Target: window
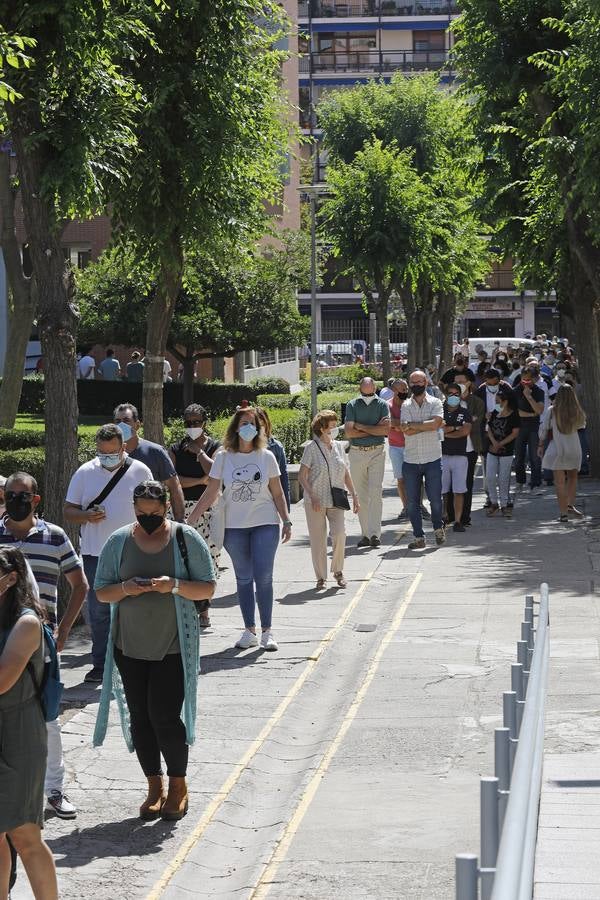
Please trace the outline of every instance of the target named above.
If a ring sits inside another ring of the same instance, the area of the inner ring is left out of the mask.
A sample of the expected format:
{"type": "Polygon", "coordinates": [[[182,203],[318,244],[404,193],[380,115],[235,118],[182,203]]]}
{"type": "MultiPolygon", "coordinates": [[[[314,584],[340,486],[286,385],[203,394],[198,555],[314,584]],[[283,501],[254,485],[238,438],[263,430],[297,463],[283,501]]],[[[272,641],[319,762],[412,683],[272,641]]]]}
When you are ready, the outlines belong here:
{"type": "Polygon", "coordinates": [[[346,53],[372,49],[377,49],[377,44],[376,33],[374,32],[361,32],[357,33],[353,32],[317,33],[317,48],[320,53],[346,53]]]}
{"type": "Polygon", "coordinates": [[[413,51],[443,51],[445,48],[445,30],[425,30],[423,31],[417,31],[413,32],[413,51]]]}

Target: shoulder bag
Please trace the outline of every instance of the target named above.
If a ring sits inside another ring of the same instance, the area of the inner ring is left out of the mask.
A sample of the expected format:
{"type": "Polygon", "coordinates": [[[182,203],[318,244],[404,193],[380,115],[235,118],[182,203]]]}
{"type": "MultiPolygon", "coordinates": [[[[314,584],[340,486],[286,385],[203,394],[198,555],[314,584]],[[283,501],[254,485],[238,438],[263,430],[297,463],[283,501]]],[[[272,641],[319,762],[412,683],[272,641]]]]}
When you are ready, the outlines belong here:
{"type": "Polygon", "coordinates": [[[332,495],[333,507],[336,508],[346,510],[350,510],[350,506],[348,498],[348,493],[345,489],[332,486],[329,464],[326,456],[318,441],[314,441],[314,442],[322,454],[327,466],[328,474],[330,483],[330,487],[332,495]]]}
{"type": "Polygon", "coordinates": [[[106,499],[126,473],[131,464],[131,459],[126,459],[123,464],[115,473],[96,498],[90,502],[86,508],[88,510],[101,503],[106,499]]]}
{"type": "MultiPolygon", "coordinates": [[[[189,560],[187,546],[185,539],[184,530],[179,522],[176,526],[176,538],[180,553],[183,559],[189,581],[193,581],[190,573],[189,564],[189,560]]],[[[199,601],[193,601],[197,612],[199,615],[206,612],[210,606],[210,600],[201,600],[199,601]]]]}

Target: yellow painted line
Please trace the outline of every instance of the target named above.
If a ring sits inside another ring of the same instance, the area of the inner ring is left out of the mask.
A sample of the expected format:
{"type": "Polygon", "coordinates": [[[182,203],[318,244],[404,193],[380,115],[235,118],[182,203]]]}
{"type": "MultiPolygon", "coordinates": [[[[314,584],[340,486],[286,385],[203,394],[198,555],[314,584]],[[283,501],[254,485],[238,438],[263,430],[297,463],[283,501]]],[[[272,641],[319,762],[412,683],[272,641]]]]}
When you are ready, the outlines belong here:
{"type": "Polygon", "coordinates": [[[407,593],[377,651],[369,667],[363,683],[354,698],[336,734],[304,792],[270,860],[250,896],[249,900],[261,900],[268,894],[278,870],[287,853],[294,838],[318,790],[319,786],[344,738],[352,724],[377,672],[383,656],[401,624],[407,609],[422,578],[422,573],[418,573],[413,580],[407,593]]]}
{"type": "Polygon", "coordinates": [[[239,780],[245,769],[261,749],[265,742],[309,677],[326,649],[346,623],[359,602],[374,574],[375,569],[368,574],[353,598],[347,606],[339,619],[322,640],[313,654],[308,657],[308,663],[303,671],[257,737],[234,767],[231,773],[213,798],[197,825],[188,837],[147,896],[147,900],[158,900],[171,879],[181,866],[195,845],[202,837],[208,826],[239,780]]]}

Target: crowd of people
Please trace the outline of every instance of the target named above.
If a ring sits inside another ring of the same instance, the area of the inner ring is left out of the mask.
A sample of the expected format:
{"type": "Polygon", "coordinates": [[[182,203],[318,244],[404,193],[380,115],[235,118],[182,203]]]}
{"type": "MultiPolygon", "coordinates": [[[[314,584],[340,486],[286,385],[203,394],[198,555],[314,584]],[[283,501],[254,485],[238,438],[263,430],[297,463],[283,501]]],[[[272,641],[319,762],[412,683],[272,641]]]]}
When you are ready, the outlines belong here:
{"type": "MultiPolygon", "coordinates": [[[[51,900],[58,896],[52,855],[42,838],[44,797],[59,817],[73,819],[78,812],[66,793],[60,722],[44,705],[42,687],[50,658],[43,623],[54,629],[55,652],[60,653],[84,604],[92,642],[92,666],[83,680],[101,688],[94,738],[96,747],[104,742],[111,699],[116,701],[125,743],[136,754],[148,786],[139,811],[141,819],[176,821],[186,814],[189,802],[186,779],[189,747],[194,742],[200,630],[210,626],[209,606],[218,582],[223,547],[232,561],[243,628],[236,648],[279,649],[273,629],[273,569],[278,546],[292,539],[287,459],[265,410],[244,403],[232,417],[222,442],[210,437],[205,410],[198,404],[189,405],[183,414],[184,437],[167,449],[140,436],[141,421],[136,407],[124,401],[96,434],[96,455],[73,474],[65,499],[64,520],[79,529],[79,554],[62,528],[37,514],[43,497],[32,475],[16,471],[0,481],[0,821],[0,898],[7,896],[16,853],[20,856],[36,899],[51,900]],[[58,616],[58,582],[64,575],[70,591],[62,616],[58,616]]],[[[317,593],[326,587],[330,570],[338,589],[345,589],[346,510],[358,514],[361,533],[357,546],[364,550],[381,546],[383,485],[387,445],[400,502],[398,520],[410,520],[413,534],[407,548],[420,551],[427,545],[423,522],[430,519],[436,546],[444,544],[448,526],[460,534],[470,527],[477,460],[483,463],[486,515],[512,517],[515,493],[524,490],[528,471],[530,491],[541,490],[542,481],[555,486],[561,523],[583,516],[576,506],[577,475],[589,464],[576,356],[568,344],[541,338],[531,351],[515,345],[472,364],[460,350],[440,377],[430,365],[393,379],[380,392],[371,377],[362,378],[357,396],[346,404],[343,424],[334,410],[320,410],[311,423],[312,438],[305,443],[299,471],[317,593]]]]}

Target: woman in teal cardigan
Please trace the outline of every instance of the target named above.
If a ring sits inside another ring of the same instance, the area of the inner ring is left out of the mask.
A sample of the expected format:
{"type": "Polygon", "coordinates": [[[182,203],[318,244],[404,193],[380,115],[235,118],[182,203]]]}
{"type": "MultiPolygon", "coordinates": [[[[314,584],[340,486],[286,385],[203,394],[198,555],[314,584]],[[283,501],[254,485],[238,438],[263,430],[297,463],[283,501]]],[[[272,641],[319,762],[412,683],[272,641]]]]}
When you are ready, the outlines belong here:
{"type": "Polygon", "coordinates": [[[111,636],[108,643],[100,702],[94,736],[94,746],[102,745],[106,732],[111,693],[117,701],[124,737],[130,751],[135,750],[148,782],[148,796],[140,808],[140,818],[174,820],[182,818],[188,807],[186,776],[189,745],[194,743],[195,731],[197,676],[199,665],[199,633],[197,613],[192,601],[211,600],[215,586],[215,573],[208,548],[196,529],[167,520],[167,491],[161,482],[145,481],[134,489],[135,523],[121,528],[111,535],[100,554],[95,583],[98,600],[111,604],[111,636]],[[170,784],[166,796],[162,779],[161,754],[165,761],[170,784]]]}

